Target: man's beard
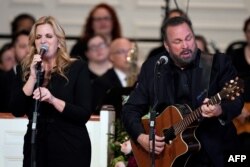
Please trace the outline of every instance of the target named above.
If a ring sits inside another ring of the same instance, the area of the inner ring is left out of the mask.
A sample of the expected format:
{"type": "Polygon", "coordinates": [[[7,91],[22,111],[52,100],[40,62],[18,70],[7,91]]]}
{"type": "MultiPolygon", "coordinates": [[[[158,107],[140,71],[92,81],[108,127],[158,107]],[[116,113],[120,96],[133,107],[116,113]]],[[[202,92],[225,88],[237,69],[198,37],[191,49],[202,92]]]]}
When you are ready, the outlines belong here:
{"type": "Polygon", "coordinates": [[[196,57],[197,49],[196,47],[193,53],[192,50],[188,49],[185,50],[180,53],[180,55],[184,53],[184,52],[188,52],[192,53],[191,56],[192,57],[186,58],[182,58],[178,55],[179,56],[172,54],[174,53],[169,53],[169,54],[171,58],[177,66],[181,67],[185,67],[188,66],[196,57]]]}

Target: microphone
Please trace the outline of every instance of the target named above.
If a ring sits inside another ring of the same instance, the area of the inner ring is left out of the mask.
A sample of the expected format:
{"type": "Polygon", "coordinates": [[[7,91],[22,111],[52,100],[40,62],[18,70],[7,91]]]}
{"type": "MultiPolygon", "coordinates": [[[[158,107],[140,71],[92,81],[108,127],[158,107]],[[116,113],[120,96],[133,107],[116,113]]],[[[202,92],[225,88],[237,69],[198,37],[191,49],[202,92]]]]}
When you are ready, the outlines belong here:
{"type": "Polygon", "coordinates": [[[46,54],[48,50],[48,46],[44,44],[42,46],[41,44],[39,55],[41,55],[41,57],[45,56],[43,55],[46,54]]]}
{"type": "Polygon", "coordinates": [[[164,55],[160,57],[156,64],[160,66],[161,65],[167,64],[168,62],[168,57],[164,55]]]}
{"type": "MultiPolygon", "coordinates": [[[[42,44],[40,48],[39,54],[41,57],[42,59],[43,57],[48,51],[48,46],[44,44],[42,44]]],[[[38,62],[36,68],[38,69],[36,70],[41,70],[41,62],[38,62]]]]}

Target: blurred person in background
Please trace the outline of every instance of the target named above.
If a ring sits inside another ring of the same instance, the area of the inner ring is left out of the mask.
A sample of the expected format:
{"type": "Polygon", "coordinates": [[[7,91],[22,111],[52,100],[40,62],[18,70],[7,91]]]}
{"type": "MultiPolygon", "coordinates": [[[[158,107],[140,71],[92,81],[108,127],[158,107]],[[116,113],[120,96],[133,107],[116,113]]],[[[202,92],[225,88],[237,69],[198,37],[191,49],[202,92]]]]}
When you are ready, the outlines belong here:
{"type": "Polygon", "coordinates": [[[32,27],[35,22],[35,17],[30,14],[26,13],[22,13],[18,15],[13,19],[13,21],[11,23],[11,33],[13,37],[16,33],[17,33],[23,30],[25,30],[29,32],[30,32],[30,31],[32,27]]]}
{"type": "Polygon", "coordinates": [[[244,81],[244,86],[245,84],[243,96],[245,104],[241,114],[240,115],[240,116],[235,119],[235,124],[239,135],[241,140],[243,150],[245,149],[250,150],[250,98],[250,17],[248,17],[245,21],[242,29],[246,40],[246,42],[239,45],[238,45],[236,49],[232,49],[228,54],[230,54],[232,58],[233,65],[234,65],[238,72],[239,77],[241,77],[244,81]]]}
{"type": "Polygon", "coordinates": [[[5,72],[6,72],[12,69],[16,63],[15,58],[14,49],[12,44],[10,43],[6,43],[8,44],[4,44],[0,51],[0,69],[5,72]]]}
{"type": "Polygon", "coordinates": [[[200,50],[206,53],[209,53],[208,46],[207,42],[204,36],[200,35],[195,35],[195,38],[197,46],[200,50]]]}
{"type": "MultiPolygon", "coordinates": [[[[127,74],[129,70],[130,66],[127,60],[127,57],[133,46],[133,43],[126,38],[118,38],[113,41],[110,46],[110,51],[109,58],[113,65],[113,68],[109,69],[104,75],[99,78],[95,80],[94,85],[93,84],[94,91],[93,95],[95,100],[93,106],[94,104],[94,113],[98,115],[100,111],[103,104],[110,104],[114,106],[116,113],[116,117],[119,118],[120,116],[120,111],[122,107],[122,102],[121,97],[118,93],[123,93],[121,88],[123,88],[127,87],[127,74]],[[109,94],[110,91],[116,95],[109,94]]],[[[128,90],[129,91],[124,93],[126,94],[130,91],[128,90]]]]}
{"type": "Polygon", "coordinates": [[[245,83],[244,96],[245,101],[250,102],[250,17],[249,17],[244,21],[243,32],[244,34],[246,39],[246,43],[240,47],[231,51],[229,54],[231,55],[233,64],[236,68],[238,72],[240,77],[243,78],[245,83]]]}
{"type": "Polygon", "coordinates": [[[86,45],[86,40],[95,35],[102,35],[106,40],[109,45],[113,40],[122,36],[120,23],[119,22],[115,9],[111,6],[105,3],[101,3],[97,5],[96,5],[90,12],[87,18],[86,22],[84,26],[82,35],[75,45],[72,48],[70,54],[73,57],[77,57],[82,59],[87,60],[86,56],[85,54],[86,50],[84,50],[84,45],[86,45]]]}
{"type": "Polygon", "coordinates": [[[4,44],[0,51],[0,112],[8,112],[9,94],[9,92],[8,92],[10,88],[7,88],[11,85],[10,84],[7,77],[7,72],[11,70],[14,66],[16,64],[15,59],[13,45],[10,43],[4,44]]]}
{"type": "Polygon", "coordinates": [[[24,30],[17,32],[13,37],[12,42],[13,40],[13,44],[15,55],[16,60],[18,64],[20,64],[22,60],[26,57],[29,52],[29,46],[28,48],[29,42],[29,31],[25,30],[24,30]]]}
{"type": "Polygon", "coordinates": [[[5,93],[4,93],[3,97],[5,100],[6,112],[9,112],[8,106],[9,106],[10,97],[12,90],[12,85],[13,85],[15,81],[17,76],[20,75],[21,71],[21,63],[26,56],[28,55],[29,51],[29,46],[28,48],[29,42],[29,32],[25,30],[23,30],[18,32],[14,35],[12,40],[13,50],[14,62],[13,60],[10,67],[7,68],[11,68],[7,71],[6,72],[1,80],[2,89],[3,89],[5,93]]]}
{"type": "Polygon", "coordinates": [[[112,64],[109,59],[109,46],[106,40],[103,36],[99,35],[94,35],[94,36],[86,40],[87,46],[86,52],[86,56],[88,60],[88,67],[90,75],[91,82],[92,84],[93,80],[101,76],[108,70],[111,68],[112,68],[112,64]]]}
{"type": "MultiPolygon", "coordinates": [[[[24,30],[17,32],[13,37],[13,39],[12,40],[14,52],[15,58],[16,63],[10,71],[8,71],[7,76],[9,83],[9,85],[11,85],[15,79],[15,78],[21,71],[21,63],[26,56],[28,55],[29,51],[29,32],[25,30],[24,30]]],[[[11,91],[10,89],[9,91],[11,91]]]]}

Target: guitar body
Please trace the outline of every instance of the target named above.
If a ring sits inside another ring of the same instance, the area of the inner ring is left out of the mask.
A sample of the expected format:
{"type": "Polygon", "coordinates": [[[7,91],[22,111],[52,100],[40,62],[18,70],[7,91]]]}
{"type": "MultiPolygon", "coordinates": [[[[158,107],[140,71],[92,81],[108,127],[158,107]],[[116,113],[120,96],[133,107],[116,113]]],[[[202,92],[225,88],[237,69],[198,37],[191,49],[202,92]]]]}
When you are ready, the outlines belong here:
{"type": "MultiPolygon", "coordinates": [[[[236,128],[237,132],[237,134],[240,134],[245,132],[250,133],[250,103],[248,102],[244,104],[244,108],[248,114],[247,118],[246,116],[245,118],[242,122],[239,118],[239,117],[236,117],[233,121],[234,124],[236,128]]],[[[241,113],[240,117],[241,115],[242,115],[241,113]]]]}
{"type": "MultiPolygon", "coordinates": [[[[184,131],[178,134],[171,139],[171,135],[170,134],[171,143],[168,148],[166,147],[160,155],[155,155],[155,160],[156,158],[155,165],[157,167],[185,167],[192,153],[198,151],[200,148],[200,144],[195,135],[196,126],[192,124],[192,125],[188,126],[184,131]]],[[[181,121],[185,116],[191,112],[191,109],[186,105],[173,105],[175,106],[170,106],[165,109],[160,115],[156,117],[156,121],[155,127],[156,131],[156,135],[161,136],[165,136],[164,132],[171,128],[173,125],[181,121]]],[[[137,163],[139,167],[150,167],[151,165],[150,153],[145,150],[140,144],[131,141],[133,153],[135,156],[137,163]]],[[[150,120],[146,119],[141,120],[145,130],[145,133],[149,134],[149,121],[150,120]]],[[[164,141],[167,143],[170,141],[164,141]]]]}

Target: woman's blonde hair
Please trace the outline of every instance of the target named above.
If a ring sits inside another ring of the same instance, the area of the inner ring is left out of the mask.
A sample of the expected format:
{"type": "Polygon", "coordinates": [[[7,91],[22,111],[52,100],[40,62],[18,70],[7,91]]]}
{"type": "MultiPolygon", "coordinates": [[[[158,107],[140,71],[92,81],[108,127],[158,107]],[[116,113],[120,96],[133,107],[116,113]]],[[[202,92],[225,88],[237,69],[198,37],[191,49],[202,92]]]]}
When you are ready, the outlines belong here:
{"type": "Polygon", "coordinates": [[[55,34],[58,39],[59,45],[57,52],[56,59],[56,65],[51,72],[53,72],[57,73],[62,76],[67,80],[68,80],[66,76],[65,75],[65,70],[66,68],[71,62],[70,56],[67,53],[65,37],[65,33],[63,29],[55,19],[51,16],[44,16],[39,19],[36,22],[33,26],[30,33],[29,38],[29,53],[24,59],[21,63],[23,71],[23,80],[26,81],[29,76],[30,72],[30,66],[32,62],[35,53],[36,54],[37,54],[37,50],[35,45],[36,35],[36,30],[39,25],[42,25],[47,24],[51,25],[53,30],[55,34]]]}

